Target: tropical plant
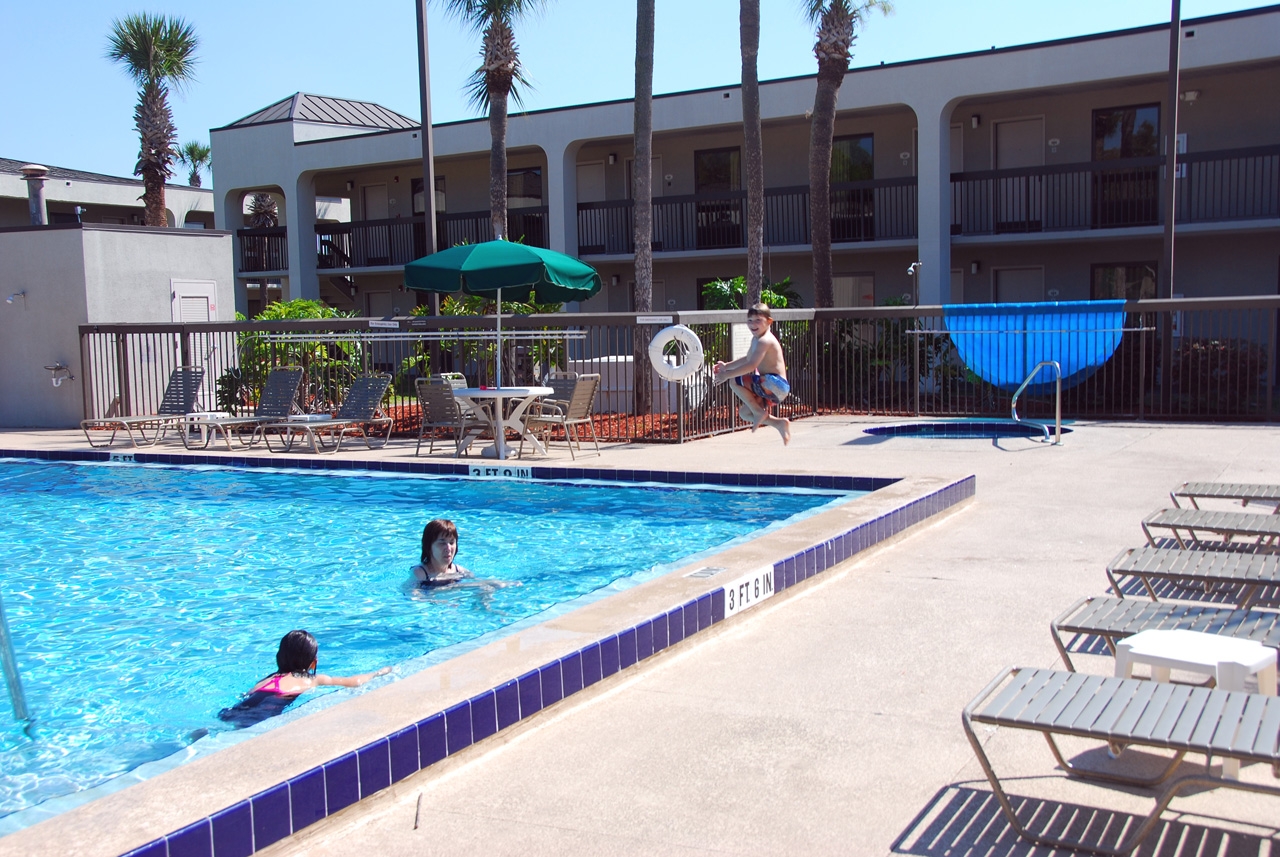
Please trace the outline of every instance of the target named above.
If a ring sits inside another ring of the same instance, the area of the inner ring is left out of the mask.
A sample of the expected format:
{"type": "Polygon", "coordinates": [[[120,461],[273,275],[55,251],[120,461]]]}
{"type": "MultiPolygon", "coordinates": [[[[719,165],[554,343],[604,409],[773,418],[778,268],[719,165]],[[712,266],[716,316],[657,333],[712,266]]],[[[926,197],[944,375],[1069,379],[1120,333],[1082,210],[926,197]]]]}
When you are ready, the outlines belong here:
{"type": "MultiPolygon", "coordinates": [[[[322,342],[304,339],[283,342],[266,340],[258,331],[249,331],[238,335],[239,367],[230,369],[216,380],[215,388],[219,409],[235,412],[238,405],[246,405],[263,385],[270,370],[275,366],[296,365],[305,369],[303,399],[309,410],[322,410],[337,404],[342,393],[367,364],[365,346],[355,341],[322,342]]],[[[284,302],[272,302],[253,318],[259,322],[304,319],[337,319],[354,317],[355,313],[336,310],[318,301],[301,299],[284,302]]]]}
{"type": "Polygon", "coordinates": [[[762,302],[773,309],[794,308],[802,306],[802,299],[792,286],[790,276],[775,284],[766,283],[762,285],[761,291],[758,301],[746,302],[749,289],[746,276],[738,276],[728,280],[718,280],[703,285],[702,290],[706,310],[725,310],[744,309],[752,303],[762,302]]]}
{"type": "Polygon", "coordinates": [[[277,203],[271,193],[261,192],[253,193],[249,206],[250,228],[266,228],[278,226],[279,222],[277,203]]]}
{"type": "MultiPolygon", "coordinates": [[[[449,360],[439,367],[432,367],[429,349],[423,344],[401,363],[398,376],[406,378],[411,374],[424,375],[442,371],[454,371],[469,365],[487,367],[492,365],[495,343],[464,338],[454,339],[442,339],[439,344],[450,351],[449,360]]],[[[445,295],[440,305],[440,316],[461,317],[477,317],[495,313],[499,309],[494,297],[470,295],[445,295]]],[[[563,338],[551,333],[547,339],[522,342],[534,364],[543,368],[543,372],[562,365],[564,356],[563,338]]],[[[506,315],[535,315],[561,312],[563,303],[538,303],[534,292],[528,302],[502,301],[501,312],[506,315]]],[[[515,378],[514,353],[506,347],[510,342],[504,341],[503,378],[515,378]]],[[[433,315],[429,306],[419,305],[410,312],[415,316],[433,315]]]]}
{"type": "Polygon", "coordinates": [[[197,141],[193,140],[182,145],[176,152],[176,161],[189,170],[188,182],[190,186],[198,188],[202,186],[201,177],[202,170],[212,170],[211,153],[211,148],[197,141]]]}
{"type": "Polygon", "coordinates": [[[763,266],[764,190],[762,136],[757,62],[760,36],[760,0],[740,0],[740,39],[742,74],[742,103],[747,192],[747,270],[746,277],[748,304],[759,302],[764,282],[763,266]]]}
{"type": "Polygon", "coordinates": [[[508,100],[522,106],[522,88],[530,85],[524,75],[514,35],[514,25],[520,18],[545,6],[547,0],[439,0],[449,12],[482,35],[482,64],[473,74],[467,85],[471,101],[477,108],[488,111],[491,137],[490,168],[490,206],[494,238],[506,238],[507,228],[507,165],[506,144],[508,100]]]}
{"type": "Polygon", "coordinates": [[[133,173],[143,180],[144,226],[166,227],[164,184],[172,174],[171,166],[176,156],[173,145],[177,137],[168,100],[170,86],[178,90],[193,79],[198,39],[193,28],[182,19],[142,13],[113,21],[108,42],[107,58],[122,65],[139,87],[139,95],[134,116],[140,139],[140,153],[133,173]]]}
{"type": "MultiPolygon", "coordinates": [[[[655,0],[637,0],[635,101],[634,106],[634,152],[632,166],[634,241],[634,308],[637,313],[652,312],[652,283],[653,277],[652,244],[653,211],[652,206],[652,102],[654,54],[655,0]]],[[[652,386],[649,382],[650,370],[646,353],[650,330],[638,329],[633,339],[634,400],[637,414],[649,414],[652,409],[652,386]]]]}
{"type": "Polygon", "coordinates": [[[848,70],[857,23],[868,10],[877,9],[886,14],[893,10],[891,0],[804,0],[805,17],[818,28],[814,51],[818,64],[817,84],[812,115],[809,172],[810,194],[810,225],[813,256],[813,276],[816,307],[834,306],[831,255],[830,175],[837,94],[848,70]]]}

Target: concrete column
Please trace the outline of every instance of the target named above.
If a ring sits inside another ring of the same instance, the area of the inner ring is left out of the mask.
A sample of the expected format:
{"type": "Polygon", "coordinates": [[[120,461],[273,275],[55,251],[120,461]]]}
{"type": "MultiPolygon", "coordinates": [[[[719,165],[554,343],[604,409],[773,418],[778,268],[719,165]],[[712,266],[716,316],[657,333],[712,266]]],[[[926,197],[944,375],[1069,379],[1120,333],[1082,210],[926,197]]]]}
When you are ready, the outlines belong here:
{"type": "Polygon", "coordinates": [[[580,147],[580,142],[565,143],[555,142],[545,148],[547,160],[546,201],[548,208],[549,244],[551,249],[576,257],[578,252],[577,218],[576,155],[580,147]]]}
{"type": "Polygon", "coordinates": [[[926,305],[942,304],[949,301],[951,220],[950,151],[950,121],[953,105],[932,102],[911,104],[916,113],[918,130],[917,157],[918,206],[918,260],[924,264],[917,273],[918,303],[926,305]]]}
{"type": "Polygon", "coordinates": [[[27,164],[20,168],[24,179],[28,184],[29,212],[31,225],[48,225],[47,208],[44,195],[44,182],[49,170],[46,166],[34,164],[27,164]]]}
{"type": "Polygon", "coordinates": [[[316,205],[313,172],[303,172],[297,179],[294,191],[286,202],[290,215],[288,219],[288,231],[290,250],[288,299],[320,300],[320,293],[317,269],[317,256],[315,230],[316,218],[316,205]]]}

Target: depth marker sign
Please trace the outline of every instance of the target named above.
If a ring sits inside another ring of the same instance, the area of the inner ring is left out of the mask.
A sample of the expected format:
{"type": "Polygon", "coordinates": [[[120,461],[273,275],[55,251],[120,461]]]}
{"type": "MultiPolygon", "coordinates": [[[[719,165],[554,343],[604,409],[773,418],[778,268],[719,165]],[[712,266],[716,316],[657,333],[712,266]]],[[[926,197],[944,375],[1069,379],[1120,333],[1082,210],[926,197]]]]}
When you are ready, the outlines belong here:
{"type": "Polygon", "coordinates": [[[756,570],[725,586],[725,615],[726,619],[774,595],[774,567],[770,565],[756,570]]]}

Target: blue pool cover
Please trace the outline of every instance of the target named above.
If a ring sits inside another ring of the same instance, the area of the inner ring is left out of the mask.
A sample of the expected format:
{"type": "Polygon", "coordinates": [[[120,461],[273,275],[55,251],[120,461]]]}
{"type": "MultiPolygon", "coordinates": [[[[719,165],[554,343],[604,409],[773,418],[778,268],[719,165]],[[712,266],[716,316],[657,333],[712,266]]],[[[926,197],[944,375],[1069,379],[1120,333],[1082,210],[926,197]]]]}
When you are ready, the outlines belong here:
{"type": "MultiPolygon", "coordinates": [[[[984,380],[1008,392],[1014,392],[1039,362],[1052,360],[1060,363],[1063,389],[1079,384],[1090,376],[1112,356],[1121,339],[1124,317],[1124,300],[948,305],[943,307],[946,327],[961,358],[969,369],[984,380]]],[[[1032,396],[1052,393],[1054,386],[1053,370],[1044,369],[1026,390],[1032,396]]]]}

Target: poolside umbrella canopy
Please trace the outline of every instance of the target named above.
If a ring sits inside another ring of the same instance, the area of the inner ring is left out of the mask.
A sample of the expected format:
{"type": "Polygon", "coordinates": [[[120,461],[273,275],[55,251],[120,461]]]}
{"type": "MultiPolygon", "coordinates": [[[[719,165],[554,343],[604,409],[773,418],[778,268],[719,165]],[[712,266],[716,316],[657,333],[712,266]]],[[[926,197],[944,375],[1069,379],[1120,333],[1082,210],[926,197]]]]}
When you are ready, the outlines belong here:
{"type": "MultiPolygon", "coordinates": [[[[562,302],[587,299],[602,289],[602,281],[595,269],[577,259],[555,251],[501,240],[495,240],[477,244],[459,245],[416,260],[404,266],[405,287],[418,290],[486,296],[494,295],[499,305],[497,334],[499,355],[501,351],[500,307],[504,291],[509,300],[528,301],[532,291],[542,302],[562,302]]],[[[497,362],[497,382],[501,387],[501,358],[497,362]]]]}

